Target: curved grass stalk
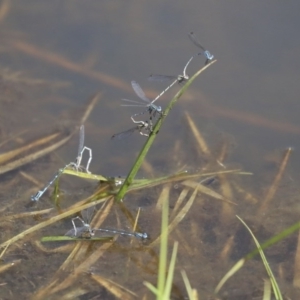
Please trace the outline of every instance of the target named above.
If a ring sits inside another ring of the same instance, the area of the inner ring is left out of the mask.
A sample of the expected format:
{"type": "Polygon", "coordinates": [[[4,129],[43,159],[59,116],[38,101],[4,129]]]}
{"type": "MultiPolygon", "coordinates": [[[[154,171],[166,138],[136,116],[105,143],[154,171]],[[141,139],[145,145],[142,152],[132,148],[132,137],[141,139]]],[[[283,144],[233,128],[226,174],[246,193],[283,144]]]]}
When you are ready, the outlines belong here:
{"type": "Polygon", "coordinates": [[[272,287],[274,293],[275,299],[279,300],[283,300],[280,289],[266,259],[265,254],[264,256],[263,249],[264,249],[283,239],[285,237],[294,232],[294,231],[299,229],[300,222],[298,222],[267,241],[260,245],[250,229],[244,221],[238,216],[237,217],[247,229],[251,235],[257,247],[255,250],[248,254],[243,258],[238,261],[225,275],[221,280],[215,289],[215,293],[217,294],[228,279],[234,275],[237,271],[243,267],[246,261],[254,257],[258,253],[260,254],[264,265],[269,277],[272,287]]]}

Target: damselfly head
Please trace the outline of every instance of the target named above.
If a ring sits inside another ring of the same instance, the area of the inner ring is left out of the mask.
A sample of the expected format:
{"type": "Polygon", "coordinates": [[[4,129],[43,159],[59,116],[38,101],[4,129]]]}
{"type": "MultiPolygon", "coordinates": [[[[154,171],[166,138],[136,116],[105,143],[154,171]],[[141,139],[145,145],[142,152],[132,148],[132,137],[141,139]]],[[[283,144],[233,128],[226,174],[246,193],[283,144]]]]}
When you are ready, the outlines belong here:
{"type": "Polygon", "coordinates": [[[157,112],[161,112],[162,111],[162,107],[161,106],[157,106],[156,110],[157,112]]]}
{"type": "Polygon", "coordinates": [[[205,57],[209,60],[212,60],[214,57],[214,55],[213,55],[208,51],[207,50],[205,51],[204,52],[205,57]]]}

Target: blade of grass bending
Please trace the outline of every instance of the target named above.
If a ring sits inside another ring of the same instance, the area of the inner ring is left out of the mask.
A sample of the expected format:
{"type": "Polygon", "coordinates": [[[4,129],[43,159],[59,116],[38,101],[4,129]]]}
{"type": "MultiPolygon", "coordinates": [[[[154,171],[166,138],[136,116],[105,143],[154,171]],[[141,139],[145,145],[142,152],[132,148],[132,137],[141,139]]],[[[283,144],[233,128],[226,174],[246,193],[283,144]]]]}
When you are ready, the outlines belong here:
{"type": "Polygon", "coordinates": [[[158,297],[159,295],[158,290],[155,286],[148,282],[144,281],[143,283],[152,293],[158,297]]]}
{"type": "Polygon", "coordinates": [[[103,287],[118,299],[130,300],[134,298],[138,298],[138,295],[131,291],[125,287],[107,278],[101,276],[97,274],[91,273],[90,275],[92,279],[94,279],[97,283],[103,287]]]}
{"type": "Polygon", "coordinates": [[[242,258],[226,273],[216,287],[214,293],[217,294],[229,278],[233,276],[238,270],[242,268],[246,261],[246,259],[244,258],[242,258]]]}
{"type": "MultiPolygon", "coordinates": [[[[263,249],[263,250],[282,240],[291,234],[300,229],[300,222],[298,222],[284,230],[275,236],[269,239],[261,245],[261,249],[263,249]]],[[[250,253],[245,257],[247,260],[252,258],[253,257],[258,253],[258,249],[256,249],[250,253]]]]}
{"type": "Polygon", "coordinates": [[[238,216],[236,216],[242,223],[247,229],[251,235],[257,247],[264,265],[270,279],[274,294],[276,299],[281,300],[283,300],[280,290],[273,273],[266,258],[262,249],[258,241],[254,235],[251,230],[243,220],[238,216]]]}
{"type": "Polygon", "coordinates": [[[156,137],[156,135],[159,131],[166,117],[177,101],[187,89],[196,78],[211,65],[216,62],[216,59],[201,69],[193,75],[179,91],[175,96],[170,102],[163,114],[158,120],[155,125],[152,132],[146,141],[135,162],[119,191],[116,196],[116,201],[121,201],[125,195],[128,189],[136,175],[145,157],[156,137]]]}
{"type": "MultiPolygon", "coordinates": [[[[222,287],[228,279],[234,275],[240,268],[242,268],[246,261],[253,258],[253,257],[260,252],[257,248],[251,252],[241,259],[226,273],[217,286],[214,292],[217,294],[222,287]]],[[[298,222],[284,230],[275,236],[271,238],[265,242],[261,245],[261,249],[265,249],[269,247],[282,240],[296,231],[300,229],[300,222],[298,222]]]]}

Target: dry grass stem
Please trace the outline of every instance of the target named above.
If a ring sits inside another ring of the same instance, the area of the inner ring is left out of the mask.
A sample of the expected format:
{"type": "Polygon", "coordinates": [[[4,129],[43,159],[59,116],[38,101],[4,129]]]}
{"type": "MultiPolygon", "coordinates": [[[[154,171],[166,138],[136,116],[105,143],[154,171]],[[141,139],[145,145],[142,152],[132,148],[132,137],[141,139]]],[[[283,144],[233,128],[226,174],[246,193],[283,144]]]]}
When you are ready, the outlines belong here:
{"type": "Polygon", "coordinates": [[[227,240],[219,256],[220,260],[223,263],[227,262],[228,259],[231,253],[234,242],[234,237],[232,234],[227,240]]]}
{"type": "MultiPolygon", "coordinates": [[[[224,198],[229,200],[233,200],[233,195],[231,186],[229,181],[226,176],[222,175],[219,175],[220,185],[221,193],[224,197],[224,198]]],[[[220,218],[223,225],[228,224],[229,221],[234,217],[234,213],[232,205],[227,204],[229,203],[223,202],[222,203],[222,210],[220,218]]]]}
{"type": "Polygon", "coordinates": [[[62,133],[58,132],[42,138],[35,141],[27,145],[21,147],[17,149],[4,153],[0,155],[0,165],[9,161],[13,158],[26,152],[34,148],[48,143],[59,136],[62,133]]]}
{"type": "Polygon", "coordinates": [[[171,186],[170,184],[166,184],[164,185],[159,197],[158,198],[156,205],[156,210],[157,210],[161,211],[163,206],[163,201],[165,201],[165,199],[169,199],[170,192],[171,186]]]}
{"type": "MultiPolygon", "coordinates": [[[[89,293],[90,291],[87,287],[86,289],[79,287],[72,287],[72,290],[68,292],[61,296],[60,295],[60,300],[71,300],[83,298],[84,300],[84,296],[84,295],[89,293]],[[83,296],[83,297],[79,297],[82,296],[83,296]]],[[[52,298],[48,300],[52,300],[54,298],[52,298]]]]}
{"type": "Polygon", "coordinates": [[[58,66],[73,72],[78,73],[108,85],[125,91],[131,92],[131,90],[126,81],[126,83],[114,77],[110,76],[105,73],[103,73],[87,69],[85,66],[76,63],[71,61],[65,57],[55,53],[48,51],[45,49],[38,48],[38,47],[23,41],[17,40],[11,42],[11,44],[14,49],[33,57],[36,59],[39,59],[58,66]]]}
{"type": "MultiPolygon", "coordinates": [[[[98,260],[107,250],[113,243],[112,241],[111,243],[107,243],[103,244],[85,259],[82,263],[78,265],[70,275],[60,283],[51,289],[51,294],[57,293],[57,292],[65,289],[73,285],[76,280],[84,273],[88,272],[89,268],[90,268],[94,265],[95,265],[98,260]]],[[[86,244],[89,242],[85,242],[86,244]]]]}
{"type": "MultiPolygon", "coordinates": [[[[190,235],[187,236],[186,232],[184,232],[178,228],[176,230],[175,228],[174,234],[176,234],[176,239],[179,243],[180,247],[180,250],[185,256],[190,257],[188,256],[192,257],[195,253],[195,250],[193,246],[189,241],[188,238],[189,240],[190,235]]],[[[199,254],[199,249],[197,249],[197,257],[199,254]]]]}
{"type": "Polygon", "coordinates": [[[273,182],[268,191],[260,207],[258,212],[261,213],[265,212],[268,208],[268,207],[276,192],[285,170],[292,151],[292,148],[288,148],[285,152],[278,171],[273,182]]]}
{"type": "Polygon", "coordinates": [[[143,162],[141,167],[145,172],[149,178],[154,177],[155,171],[151,163],[145,158],[143,162]]]}
{"type": "Polygon", "coordinates": [[[233,205],[235,205],[237,204],[226,199],[220,194],[210,189],[199,183],[190,180],[186,180],[181,183],[181,184],[188,187],[195,188],[197,187],[197,190],[201,193],[209,196],[217,200],[223,201],[233,205]]]}
{"type": "Polygon", "coordinates": [[[139,206],[138,210],[133,226],[133,231],[136,231],[137,227],[140,214],[141,209],[139,206]]]}
{"type": "Polygon", "coordinates": [[[12,6],[12,2],[9,0],[5,0],[3,1],[2,2],[0,8],[0,20],[1,22],[4,21],[4,20],[7,16],[8,15],[10,10],[12,6]]]}
{"type": "Polygon", "coordinates": [[[20,258],[19,260],[15,260],[11,262],[3,264],[0,267],[0,274],[12,268],[13,267],[14,267],[21,263],[22,260],[20,258]]]}
{"type": "Polygon", "coordinates": [[[89,100],[88,99],[88,104],[86,108],[82,117],[81,116],[80,124],[84,124],[90,115],[95,106],[100,98],[102,94],[99,92],[92,96],[91,96],[89,100]]]}
{"type": "Polygon", "coordinates": [[[236,191],[240,194],[242,195],[241,200],[244,200],[250,204],[254,205],[258,203],[258,199],[253,195],[249,192],[244,189],[234,181],[231,181],[231,184],[236,191]]]}
{"type": "Polygon", "coordinates": [[[2,141],[1,140],[0,147],[1,147],[10,142],[16,140],[18,140],[18,138],[30,130],[26,129],[23,129],[25,130],[22,130],[19,132],[18,133],[9,135],[9,137],[6,137],[6,139],[2,141]]]}
{"type": "Polygon", "coordinates": [[[57,149],[63,145],[70,140],[74,133],[71,133],[66,137],[54,144],[41,150],[34,152],[28,155],[14,161],[10,163],[4,165],[0,167],[0,175],[10,171],[18,168],[37,159],[50,153],[57,149]]]}
{"type": "Polygon", "coordinates": [[[180,194],[177,200],[170,216],[170,220],[171,219],[177,214],[177,212],[181,206],[185,199],[190,189],[186,188],[183,188],[183,189],[180,194]]]}
{"type": "Polygon", "coordinates": [[[113,206],[114,202],[114,201],[113,197],[111,197],[104,202],[101,208],[101,209],[98,210],[91,223],[91,226],[94,228],[100,228],[102,224],[106,219],[109,215],[113,206]]]}
{"type": "Polygon", "coordinates": [[[36,248],[42,252],[47,253],[70,253],[74,247],[75,246],[71,243],[69,243],[65,245],[54,248],[49,248],[45,247],[43,243],[42,244],[39,240],[35,240],[33,243],[33,244],[36,248]]]}
{"type": "Polygon", "coordinates": [[[93,279],[99,284],[104,287],[112,294],[118,299],[130,300],[133,299],[138,298],[138,295],[126,288],[109,279],[103,277],[99,275],[91,273],[93,274],[90,275],[92,279],[93,279]]]}
{"type": "Polygon", "coordinates": [[[227,141],[223,141],[222,146],[221,146],[219,154],[216,160],[219,165],[224,168],[225,168],[227,167],[223,164],[226,159],[228,155],[229,149],[229,145],[227,141]]]}
{"type": "MultiPolygon", "coordinates": [[[[174,219],[169,223],[168,228],[168,234],[170,234],[182,220],[188,212],[193,204],[196,196],[197,194],[197,187],[196,187],[193,193],[187,202],[184,206],[178,213],[174,219]]],[[[151,247],[152,247],[156,245],[160,242],[161,236],[159,236],[148,246],[151,247]]]]}
{"type": "Polygon", "coordinates": [[[29,217],[42,215],[50,213],[52,210],[53,212],[53,208],[49,208],[39,211],[34,211],[21,213],[12,215],[8,215],[0,219],[0,222],[8,221],[17,219],[29,217]]]}
{"type": "Polygon", "coordinates": [[[185,114],[185,115],[189,125],[192,133],[193,133],[196,142],[197,142],[199,149],[198,147],[198,152],[201,157],[204,153],[204,155],[210,157],[211,155],[211,153],[207,144],[201,133],[198,129],[194,122],[190,116],[186,111],[185,114]]]}

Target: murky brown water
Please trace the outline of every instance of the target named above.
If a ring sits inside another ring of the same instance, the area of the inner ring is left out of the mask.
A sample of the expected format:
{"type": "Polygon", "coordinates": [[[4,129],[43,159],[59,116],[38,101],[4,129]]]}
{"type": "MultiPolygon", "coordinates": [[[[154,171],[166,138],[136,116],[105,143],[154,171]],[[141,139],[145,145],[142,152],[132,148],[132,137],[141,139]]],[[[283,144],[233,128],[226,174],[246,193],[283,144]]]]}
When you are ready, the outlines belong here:
{"type": "MultiPolygon", "coordinates": [[[[191,209],[170,237],[170,247],[176,239],[180,242],[174,282],[174,299],[184,299],[186,293],[179,271],[184,269],[202,299],[207,299],[223,276],[236,261],[253,249],[254,245],[248,233],[234,216],[238,214],[247,222],[261,243],[299,220],[298,189],[300,162],[298,155],[300,129],[298,112],[299,70],[298,54],[300,49],[298,1],[268,5],[257,1],[241,4],[235,1],[220,3],[210,1],[120,2],[102,1],[98,2],[74,1],[59,3],[48,1],[3,1],[0,8],[1,31],[0,80],[0,122],[1,152],[13,150],[41,137],[56,132],[63,132],[62,136],[67,136],[79,121],[90,97],[97,92],[101,93],[100,99],[85,124],[86,145],[93,149],[92,173],[110,176],[126,175],[145,139],[136,133],[125,140],[113,142],[110,138],[113,134],[131,127],[130,115],[140,110],[120,106],[121,98],[136,99],[130,85],[130,80],[137,80],[151,99],[167,85],[148,82],[147,78],[151,73],[177,75],[190,56],[199,50],[188,40],[187,33],[193,30],[218,61],[197,79],[171,112],[147,157],[148,166],[144,166],[138,175],[153,178],[186,169],[192,172],[222,169],[215,161],[224,145],[228,146],[225,164],[228,169],[243,168],[254,176],[227,175],[227,180],[220,178],[208,187],[235,202],[239,206],[227,206],[209,197],[197,196],[191,209]],[[258,214],[260,203],[264,200],[275,177],[285,148],[295,147],[275,194],[263,217],[258,214]],[[185,112],[189,114],[204,136],[212,153],[210,159],[200,154],[186,119],[185,112]],[[233,193],[224,189],[229,181],[233,193]],[[245,191],[254,198],[247,201],[245,191]]],[[[34,242],[46,235],[62,235],[72,226],[68,217],[8,247],[2,263],[15,262],[15,266],[1,272],[0,299],[31,298],[50,284],[55,276],[61,281],[72,273],[72,268],[56,273],[72,249],[49,252],[50,248],[58,247],[63,244],[44,245],[47,249],[40,249],[34,242]]],[[[41,183],[47,182],[59,168],[76,157],[78,139],[76,134],[60,149],[18,169],[1,175],[1,243],[45,219],[28,217],[7,221],[6,216],[54,207],[47,192],[36,207],[30,207],[30,196],[38,190],[34,179],[41,183]]],[[[156,282],[158,247],[150,248],[140,242],[120,237],[88,271],[120,284],[133,291],[141,298],[145,294],[152,298],[142,281],[156,282]]],[[[294,264],[297,247],[297,236],[293,235],[265,251],[266,255],[283,292],[293,300],[299,297],[294,281],[294,264]]],[[[266,273],[258,257],[252,260],[225,284],[219,295],[221,299],[260,299],[266,273]]],[[[158,186],[127,195],[125,203],[133,214],[141,207],[139,226],[155,240],[160,230],[160,212],[155,205],[163,187],[158,186]]],[[[48,299],[59,299],[72,291],[74,299],[114,299],[107,287],[100,285],[84,271],[67,289],[56,292],[48,299]]],[[[96,187],[96,183],[65,176],[60,183],[65,207],[90,195],[96,187]]],[[[117,206],[113,209],[106,225],[129,224],[117,206]]],[[[170,214],[184,187],[179,182],[170,186],[170,214]]],[[[88,257],[100,247],[98,243],[85,242],[86,252],[79,257],[88,257]]],[[[205,63],[203,57],[197,57],[187,70],[191,75],[205,63]]],[[[158,103],[163,106],[177,90],[176,86],[158,103]]],[[[74,270],[81,261],[74,260],[74,270]]]]}

